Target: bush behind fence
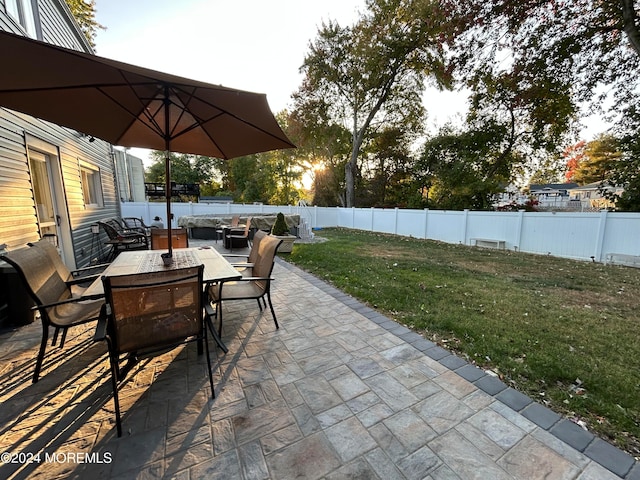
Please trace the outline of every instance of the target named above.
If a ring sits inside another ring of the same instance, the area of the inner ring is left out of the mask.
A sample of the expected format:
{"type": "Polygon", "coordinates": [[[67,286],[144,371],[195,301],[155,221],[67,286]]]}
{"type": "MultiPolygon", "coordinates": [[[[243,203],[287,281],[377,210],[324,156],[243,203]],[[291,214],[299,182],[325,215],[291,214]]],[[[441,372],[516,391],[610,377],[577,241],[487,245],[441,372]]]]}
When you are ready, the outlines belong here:
{"type": "MultiPolygon", "coordinates": [[[[590,261],[605,262],[612,256],[640,256],[640,213],[600,212],[512,212],[462,211],[321,207],[239,204],[173,203],[172,208],[174,218],[172,225],[177,227],[177,219],[186,215],[205,215],[229,217],[235,214],[272,215],[281,212],[288,214],[297,214],[321,236],[320,228],[341,227],[427,239],[457,244],[473,245],[477,239],[503,241],[506,249],[590,261]]],[[[126,202],[121,204],[122,217],[141,217],[148,225],[156,215],[162,218],[166,215],[166,204],[158,202],[126,202]]]]}

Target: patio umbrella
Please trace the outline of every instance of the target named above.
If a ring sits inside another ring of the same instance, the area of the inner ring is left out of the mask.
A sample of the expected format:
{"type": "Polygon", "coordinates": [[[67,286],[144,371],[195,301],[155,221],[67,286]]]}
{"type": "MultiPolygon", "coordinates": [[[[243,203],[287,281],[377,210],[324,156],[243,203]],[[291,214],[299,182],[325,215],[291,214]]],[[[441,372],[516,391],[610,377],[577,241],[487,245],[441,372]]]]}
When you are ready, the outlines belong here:
{"type": "Polygon", "coordinates": [[[227,159],[271,150],[295,147],[282,131],[269,108],[265,95],[200,82],[48,44],[5,32],[0,32],[0,46],[3,72],[0,76],[0,105],[100,138],[114,145],[165,150],[167,217],[169,233],[169,257],[172,253],[171,236],[171,204],[170,151],[227,159]]]}

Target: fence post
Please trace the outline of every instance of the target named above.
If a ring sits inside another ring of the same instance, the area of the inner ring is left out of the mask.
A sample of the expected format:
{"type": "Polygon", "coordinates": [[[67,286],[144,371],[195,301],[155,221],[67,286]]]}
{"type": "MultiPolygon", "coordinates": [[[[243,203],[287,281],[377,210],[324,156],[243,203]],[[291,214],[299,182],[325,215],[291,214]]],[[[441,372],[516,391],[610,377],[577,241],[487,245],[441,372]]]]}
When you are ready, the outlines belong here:
{"type": "Polygon", "coordinates": [[[599,223],[596,241],[594,255],[594,259],[597,261],[602,261],[602,252],[606,227],[607,220],[608,210],[605,209],[600,211],[599,223]]]}
{"type": "Polygon", "coordinates": [[[398,235],[398,223],[399,211],[398,207],[395,208],[394,229],[394,234],[398,235]]]}
{"type": "Polygon", "coordinates": [[[375,231],[374,230],[374,220],[375,208],[373,207],[371,207],[371,223],[370,221],[371,227],[371,232],[375,231]]]}
{"type": "Polygon", "coordinates": [[[428,237],[428,222],[429,210],[430,209],[426,208],[424,210],[425,215],[424,216],[424,239],[427,239],[428,237]]]}
{"type": "Polygon", "coordinates": [[[352,211],[351,226],[352,229],[355,229],[355,207],[352,207],[352,211]]]}
{"type": "Polygon", "coordinates": [[[469,209],[464,209],[463,214],[463,218],[464,222],[463,225],[462,240],[462,244],[467,245],[467,239],[468,221],[469,209]]]}
{"type": "Polygon", "coordinates": [[[515,239],[516,243],[514,245],[514,250],[520,250],[520,245],[522,237],[522,230],[524,214],[525,210],[524,209],[520,209],[519,211],[518,209],[518,217],[516,225],[516,234],[515,239]]]}

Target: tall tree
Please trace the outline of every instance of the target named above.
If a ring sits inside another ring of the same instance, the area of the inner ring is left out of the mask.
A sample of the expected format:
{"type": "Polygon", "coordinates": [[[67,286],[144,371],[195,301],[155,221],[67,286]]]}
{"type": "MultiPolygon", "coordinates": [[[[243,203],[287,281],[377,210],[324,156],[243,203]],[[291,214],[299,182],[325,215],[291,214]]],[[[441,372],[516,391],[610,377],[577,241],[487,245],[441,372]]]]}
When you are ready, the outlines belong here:
{"type": "Polygon", "coordinates": [[[348,207],[354,206],[356,196],[355,187],[361,149],[371,133],[383,124],[389,126],[408,122],[419,125],[423,114],[421,96],[424,86],[424,72],[432,74],[443,80],[441,61],[442,51],[438,49],[436,38],[440,30],[436,3],[430,0],[367,0],[367,11],[353,27],[343,27],[333,22],[323,24],[303,63],[304,81],[296,95],[296,109],[304,109],[308,104],[325,109],[328,118],[351,131],[351,152],[345,167],[345,202],[348,207]]]}

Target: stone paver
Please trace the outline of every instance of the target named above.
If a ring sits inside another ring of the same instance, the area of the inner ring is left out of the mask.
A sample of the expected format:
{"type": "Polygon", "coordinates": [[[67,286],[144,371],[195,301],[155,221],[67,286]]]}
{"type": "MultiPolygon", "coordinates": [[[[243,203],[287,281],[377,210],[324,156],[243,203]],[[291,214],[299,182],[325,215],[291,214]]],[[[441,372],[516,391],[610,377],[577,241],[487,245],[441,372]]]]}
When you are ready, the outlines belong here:
{"type": "Polygon", "coordinates": [[[496,378],[312,276],[279,260],[274,270],[273,300],[281,328],[277,331],[269,311],[260,312],[255,301],[226,303],[223,336],[230,352],[214,351],[215,399],[211,399],[204,356],[197,356],[195,345],[176,349],[137,367],[120,387],[124,436],[116,438],[106,345],[92,343],[92,325],[70,330],[64,350],[49,348],[41,381],[34,386],[30,381],[41,330],[37,323],[0,334],[0,450],[14,455],[0,461],[0,478],[68,478],[121,479],[142,478],[279,480],[293,478],[338,480],[343,478],[444,480],[545,478],[589,480],[639,477],[640,468],[633,458],[506,385],[496,378]]]}

